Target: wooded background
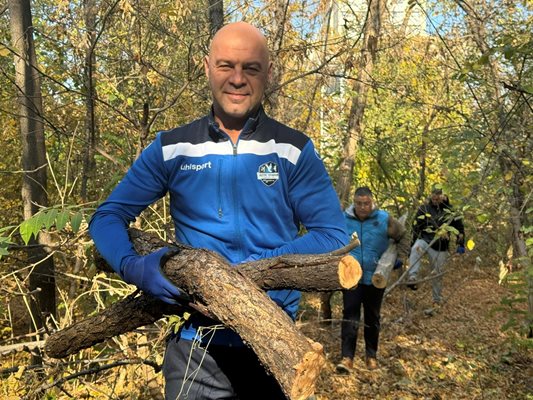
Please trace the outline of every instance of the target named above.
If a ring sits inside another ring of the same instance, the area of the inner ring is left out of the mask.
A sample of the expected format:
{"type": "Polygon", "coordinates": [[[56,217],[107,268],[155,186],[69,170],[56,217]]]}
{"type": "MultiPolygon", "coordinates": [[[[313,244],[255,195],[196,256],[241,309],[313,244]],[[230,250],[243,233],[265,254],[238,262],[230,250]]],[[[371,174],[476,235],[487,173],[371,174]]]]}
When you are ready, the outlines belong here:
{"type": "MultiPolygon", "coordinates": [[[[370,185],[380,206],[397,216],[414,212],[434,184],[440,184],[454,205],[464,215],[472,260],[498,272],[500,281],[511,288],[510,295],[501,299],[509,332],[520,338],[532,335],[533,301],[532,172],[533,24],[531,3],[526,0],[358,1],[251,1],[37,0],[0,0],[0,124],[2,131],[0,205],[0,329],[2,346],[21,347],[32,339],[42,340],[47,330],[61,328],[108,305],[133,290],[115,277],[98,272],[94,265],[92,244],[87,234],[87,222],[96,206],[104,199],[156,132],[183,124],[208,113],[211,101],[202,66],[212,34],[224,23],[243,19],[261,28],[271,45],[274,73],[265,101],[266,112],[311,136],[330,173],[343,207],[350,203],[354,186],[370,185]]],[[[114,348],[145,360],[159,364],[161,355],[151,344],[132,351],[126,336],[93,353],[78,356],[79,365],[98,365],[114,348]]],[[[171,222],[165,201],[160,201],[143,214],[137,227],[159,233],[163,239],[171,237],[171,222]]],[[[40,364],[39,353],[30,355],[9,352],[9,362],[2,362],[2,368],[40,364]]],[[[48,391],[45,383],[2,389],[25,396],[48,391]]]]}

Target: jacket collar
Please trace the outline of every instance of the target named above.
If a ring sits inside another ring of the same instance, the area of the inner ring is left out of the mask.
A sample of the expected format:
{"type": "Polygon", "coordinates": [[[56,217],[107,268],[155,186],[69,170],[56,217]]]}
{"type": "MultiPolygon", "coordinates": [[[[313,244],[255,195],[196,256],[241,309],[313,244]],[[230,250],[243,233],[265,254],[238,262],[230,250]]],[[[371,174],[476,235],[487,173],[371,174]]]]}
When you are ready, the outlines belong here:
{"type": "MultiPolygon", "coordinates": [[[[267,118],[262,105],[261,104],[256,113],[249,117],[240,133],[240,137],[244,137],[253,134],[256,130],[260,122],[267,118]]],[[[215,120],[213,106],[211,106],[211,110],[207,117],[208,117],[209,134],[212,139],[216,142],[222,139],[228,139],[227,134],[223,132],[219,125],[215,120]]]]}

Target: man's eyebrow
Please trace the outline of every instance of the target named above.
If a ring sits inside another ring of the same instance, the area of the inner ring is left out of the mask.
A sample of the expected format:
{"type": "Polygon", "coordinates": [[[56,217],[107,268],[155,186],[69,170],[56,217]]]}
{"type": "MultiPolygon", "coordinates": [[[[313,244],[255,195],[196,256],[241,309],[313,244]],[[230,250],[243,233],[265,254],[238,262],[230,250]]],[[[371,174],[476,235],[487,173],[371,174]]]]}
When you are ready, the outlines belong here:
{"type": "Polygon", "coordinates": [[[262,63],[258,61],[250,61],[252,62],[247,62],[243,63],[244,66],[249,67],[257,67],[261,68],[262,67],[262,63]]]}
{"type": "MultiPolygon", "coordinates": [[[[262,63],[259,61],[251,61],[249,62],[244,62],[243,65],[245,67],[256,67],[261,69],[262,67],[262,63]]],[[[215,65],[226,64],[232,65],[236,64],[235,62],[222,58],[221,59],[217,59],[215,62],[215,65]]]]}

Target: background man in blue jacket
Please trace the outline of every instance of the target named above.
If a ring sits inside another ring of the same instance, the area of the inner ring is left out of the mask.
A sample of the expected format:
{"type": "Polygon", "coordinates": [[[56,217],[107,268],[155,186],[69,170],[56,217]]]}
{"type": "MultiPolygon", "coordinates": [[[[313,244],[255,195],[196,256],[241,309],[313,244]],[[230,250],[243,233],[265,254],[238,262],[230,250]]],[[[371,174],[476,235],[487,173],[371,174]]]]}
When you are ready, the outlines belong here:
{"type": "Polygon", "coordinates": [[[363,271],[363,275],[358,285],[355,289],[343,291],[343,319],[341,325],[341,361],[337,366],[337,372],[342,373],[348,373],[352,371],[357,341],[357,336],[362,306],[364,310],[364,333],[366,360],[367,369],[376,369],[378,365],[376,357],[377,353],[380,327],[380,310],[385,289],[376,288],[372,283],[372,278],[381,255],[385,252],[389,244],[389,239],[393,239],[397,244],[398,256],[399,260],[405,259],[409,253],[409,237],[404,226],[391,216],[386,211],[376,208],[371,190],[367,187],[358,187],[354,195],[354,203],[345,210],[346,225],[349,234],[357,233],[361,245],[350,252],[360,263],[363,271]]]}
{"type": "MultiPolygon", "coordinates": [[[[246,23],[240,22],[227,25],[216,33],[204,63],[213,99],[212,111],[206,116],[181,127],[158,133],[155,139],[143,152],[105,202],[98,207],[90,222],[90,233],[100,253],[125,281],[168,303],[177,303],[186,294],[167,280],[160,270],[169,249],[164,248],[146,256],[139,256],[134,250],[127,233],[128,226],[145,208],[165,195],[170,193],[170,210],[174,223],[176,240],[199,248],[205,248],[218,252],[232,264],[289,253],[310,254],[324,253],[340,248],[348,243],[341,207],[324,166],[309,137],[268,117],[260,104],[272,69],[266,40],[259,30],[246,23]],[[298,235],[301,225],[308,231],[304,236],[298,235]]],[[[163,368],[166,398],[211,399],[228,398],[277,400],[286,398],[272,377],[266,374],[253,352],[244,346],[238,335],[204,316],[194,314],[179,332],[168,341],[163,368]]],[[[301,293],[292,290],[269,291],[270,297],[294,319],[301,293]]]]}

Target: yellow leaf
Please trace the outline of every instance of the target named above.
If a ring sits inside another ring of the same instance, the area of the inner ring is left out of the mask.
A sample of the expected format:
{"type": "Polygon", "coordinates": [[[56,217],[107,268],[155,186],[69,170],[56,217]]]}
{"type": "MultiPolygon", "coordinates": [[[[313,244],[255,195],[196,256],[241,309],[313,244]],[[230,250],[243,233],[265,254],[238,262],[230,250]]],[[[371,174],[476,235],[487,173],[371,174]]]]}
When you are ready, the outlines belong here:
{"type": "Polygon", "coordinates": [[[24,366],[19,366],[18,370],[15,375],[16,380],[17,379],[21,379],[22,376],[25,371],[26,367],[24,366]]]}
{"type": "Polygon", "coordinates": [[[466,244],[467,249],[471,251],[475,246],[475,242],[471,239],[469,239],[466,244]]]}
{"type": "Polygon", "coordinates": [[[0,56],[3,57],[7,56],[11,53],[10,52],[8,48],[4,46],[0,46],[0,56]]]}
{"type": "Polygon", "coordinates": [[[147,72],[146,76],[151,85],[157,85],[160,80],[160,75],[156,72],[152,70],[151,70],[147,72]]]}
{"type": "Polygon", "coordinates": [[[513,177],[513,175],[512,171],[509,171],[509,173],[508,171],[504,177],[505,182],[506,181],[510,181],[513,177]]]}

